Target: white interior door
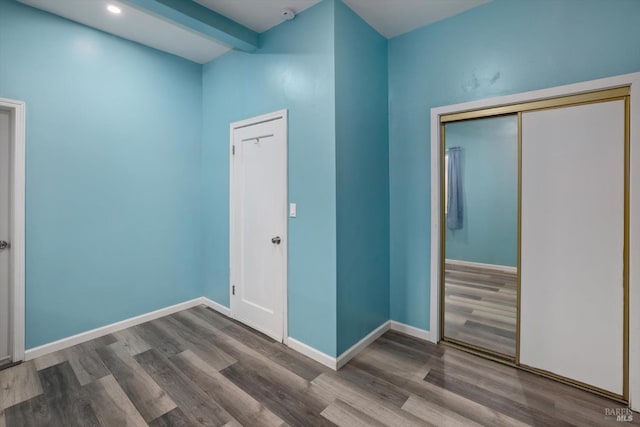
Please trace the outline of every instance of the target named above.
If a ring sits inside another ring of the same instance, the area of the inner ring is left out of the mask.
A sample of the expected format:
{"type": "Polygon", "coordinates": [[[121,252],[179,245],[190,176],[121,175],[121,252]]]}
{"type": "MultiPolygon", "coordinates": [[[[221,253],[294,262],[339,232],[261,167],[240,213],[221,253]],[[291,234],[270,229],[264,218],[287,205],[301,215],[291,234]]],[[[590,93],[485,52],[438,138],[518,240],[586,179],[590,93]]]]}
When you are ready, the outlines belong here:
{"type": "Polygon", "coordinates": [[[10,254],[9,249],[4,247],[10,239],[10,226],[11,180],[10,117],[10,113],[0,108],[0,365],[11,362],[11,298],[9,285],[10,271],[10,254]]]}
{"type": "Polygon", "coordinates": [[[521,323],[520,363],[588,384],[618,395],[623,395],[623,297],[624,197],[624,101],[611,101],[585,105],[522,113],[521,323]]]}
{"type": "Polygon", "coordinates": [[[282,115],[275,119],[232,128],[231,185],[231,281],[232,288],[231,309],[235,318],[279,341],[283,339],[286,278],[287,239],[287,168],[286,119],[282,115]]]}

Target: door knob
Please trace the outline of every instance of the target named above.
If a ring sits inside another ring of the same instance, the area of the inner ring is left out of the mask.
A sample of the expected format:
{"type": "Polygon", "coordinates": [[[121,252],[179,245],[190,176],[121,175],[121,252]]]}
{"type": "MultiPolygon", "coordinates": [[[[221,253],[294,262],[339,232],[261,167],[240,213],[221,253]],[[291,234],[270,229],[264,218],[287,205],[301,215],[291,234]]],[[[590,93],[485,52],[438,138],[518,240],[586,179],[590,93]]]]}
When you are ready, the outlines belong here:
{"type": "Polygon", "coordinates": [[[278,244],[278,246],[281,242],[281,238],[278,236],[271,238],[271,242],[274,244],[278,244]]]}
{"type": "Polygon", "coordinates": [[[6,241],[0,241],[0,250],[4,250],[10,248],[10,244],[6,241]]]}

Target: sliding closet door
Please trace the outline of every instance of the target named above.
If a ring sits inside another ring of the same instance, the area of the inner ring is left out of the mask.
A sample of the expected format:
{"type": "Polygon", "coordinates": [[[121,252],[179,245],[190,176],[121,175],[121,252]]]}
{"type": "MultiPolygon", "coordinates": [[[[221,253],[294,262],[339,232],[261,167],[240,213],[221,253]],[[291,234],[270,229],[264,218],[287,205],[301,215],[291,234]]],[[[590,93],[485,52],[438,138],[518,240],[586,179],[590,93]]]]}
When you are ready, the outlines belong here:
{"type": "Polygon", "coordinates": [[[611,101],[522,113],[522,167],[520,363],[586,384],[619,395],[623,394],[624,287],[623,283],[624,227],[625,103],[621,100],[611,101]]]}

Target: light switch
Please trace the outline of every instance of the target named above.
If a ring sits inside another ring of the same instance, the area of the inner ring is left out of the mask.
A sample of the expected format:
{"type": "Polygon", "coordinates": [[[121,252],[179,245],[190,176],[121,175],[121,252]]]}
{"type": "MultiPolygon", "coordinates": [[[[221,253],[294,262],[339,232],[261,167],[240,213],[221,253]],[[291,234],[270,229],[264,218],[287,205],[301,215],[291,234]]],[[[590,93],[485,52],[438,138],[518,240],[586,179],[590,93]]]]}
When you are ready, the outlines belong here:
{"type": "Polygon", "coordinates": [[[296,203],[290,203],[289,216],[295,218],[297,215],[297,207],[296,203]]]}

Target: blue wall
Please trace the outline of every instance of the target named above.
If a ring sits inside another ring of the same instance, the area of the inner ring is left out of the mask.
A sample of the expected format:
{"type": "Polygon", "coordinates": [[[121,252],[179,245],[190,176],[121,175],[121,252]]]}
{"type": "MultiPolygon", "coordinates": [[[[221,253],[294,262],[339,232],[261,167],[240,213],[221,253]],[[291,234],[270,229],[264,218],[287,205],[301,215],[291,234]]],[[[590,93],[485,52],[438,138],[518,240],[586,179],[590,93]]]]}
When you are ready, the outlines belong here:
{"type": "Polygon", "coordinates": [[[640,70],[640,50],[637,42],[640,38],[640,2],[633,0],[543,0],[529,1],[496,0],[454,17],[395,38],[389,41],[389,64],[391,253],[391,319],[429,330],[430,284],[430,109],[434,107],[633,72],[640,70]]]}
{"type": "Polygon", "coordinates": [[[460,15],[388,41],[388,123],[385,114],[385,42],[337,0],[326,0],[260,36],[261,48],[252,54],[232,51],[204,67],[55,17],[9,0],[0,0],[0,96],[27,101],[27,347],[31,347],[202,295],[229,305],[228,204],[228,123],[284,108],[289,108],[289,198],[298,204],[298,218],[289,220],[289,335],[331,355],[336,355],[391,315],[391,319],[429,330],[430,243],[429,112],[432,107],[565,84],[640,70],[638,0],[495,1],[460,15]],[[386,307],[386,280],[390,276],[390,307],[386,307]],[[385,129],[389,128],[389,159],[387,167],[385,129]]]}
{"type": "Polygon", "coordinates": [[[289,199],[298,205],[298,217],[289,220],[289,309],[288,320],[290,336],[330,355],[336,355],[336,208],[334,23],[334,4],[332,0],[323,2],[305,11],[294,19],[261,34],[260,49],[252,53],[232,51],[206,65],[203,78],[204,104],[202,165],[204,233],[205,296],[225,305],[229,304],[228,212],[229,208],[229,123],[281,109],[289,109],[289,199]]]}
{"type": "Polygon", "coordinates": [[[377,327],[389,319],[389,195],[388,170],[387,41],[339,0],[335,5],[336,140],[337,198],[337,283],[338,354],[342,353],[377,327]]]}
{"type": "Polygon", "coordinates": [[[27,101],[26,227],[26,344],[29,348],[196,297],[201,296],[200,136],[201,118],[201,66],[106,34],[8,0],[0,0],[0,96],[27,101]]]}
{"type": "Polygon", "coordinates": [[[506,116],[450,123],[446,125],[446,148],[460,147],[463,197],[463,228],[458,230],[446,229],[446,240],[445,251],[447,259],[467,261],[513,267],[517,266],[517,233],[518,159],[517,150],[518,136],[517,115],[506,116]]]}

